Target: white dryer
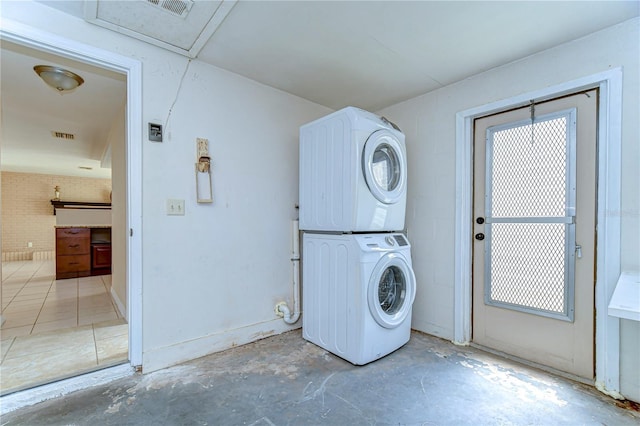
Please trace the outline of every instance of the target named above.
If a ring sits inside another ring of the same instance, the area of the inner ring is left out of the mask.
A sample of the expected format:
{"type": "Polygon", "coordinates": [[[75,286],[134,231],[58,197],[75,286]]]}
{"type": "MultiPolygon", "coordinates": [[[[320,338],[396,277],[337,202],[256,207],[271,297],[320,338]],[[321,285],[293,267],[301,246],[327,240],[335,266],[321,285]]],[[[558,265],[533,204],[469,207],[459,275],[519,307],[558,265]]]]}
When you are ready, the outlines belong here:
{"type": "Polygon", "coordinates": [[[299,217],[301,230],[336,232],[363,232],[400,231],[404,229],[406,205],[407,165],[404,134],[393,124],[384,118],[354,107],[348,107],[302,126],[300,130],[300,180],[299,217]]]}
{"type": "Polygon", "coordinates": [[[392,233],[380,234],[317,234],[303,233],[303,338],[356,365],[362,365],[380,358],[396,350],[410,340],[412,304],[415,298],[416,288],[415,278],[411,265],[410,245],[404,235],[392,233]]]}

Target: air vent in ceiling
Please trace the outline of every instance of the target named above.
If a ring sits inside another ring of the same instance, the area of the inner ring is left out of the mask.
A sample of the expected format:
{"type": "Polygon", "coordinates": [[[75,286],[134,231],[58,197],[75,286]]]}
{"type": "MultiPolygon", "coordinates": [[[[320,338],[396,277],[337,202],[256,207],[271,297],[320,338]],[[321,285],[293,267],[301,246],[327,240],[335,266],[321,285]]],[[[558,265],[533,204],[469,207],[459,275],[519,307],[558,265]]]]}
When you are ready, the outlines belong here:
{"type": "Polygon", "coordinates": [[[52,135],[56,138],[68,140],[73,140],[75,139],[75,135],[73,134],[63,132],[53,131],[52,130],[52,135]]]}
{"type": "Polygon", "coordinates": [[[222,23],[238,0],[138,0],[124,1],[102,0],[85,0],[84,16],[87,21],[95,24],[189,57],[195,58],[206,43],[222,23]]]}
{"type": "Polygon", "coordinates": [[[175,15],[185,18],[193,5],[193,0],[147,0],[148,3],[163,10],[175,15]]]}

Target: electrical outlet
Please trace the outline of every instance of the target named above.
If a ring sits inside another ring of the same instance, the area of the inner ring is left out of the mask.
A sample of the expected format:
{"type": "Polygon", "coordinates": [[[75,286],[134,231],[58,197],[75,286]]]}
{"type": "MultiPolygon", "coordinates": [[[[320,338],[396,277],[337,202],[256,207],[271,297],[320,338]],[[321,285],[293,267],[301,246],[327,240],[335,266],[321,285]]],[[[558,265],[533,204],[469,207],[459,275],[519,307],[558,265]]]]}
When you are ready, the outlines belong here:
{"type": "Polygon", "coordinates": [[[166,207],[167,215],[184,215],[185,213],[185,202],[184,200],[176,199],[167,199],[166,207]]]}
{"type": "Polygon", "coordinates": [[[28,242],[28,248],[32,248],[33,247],[33,243],[32,242],[28,242]]]}

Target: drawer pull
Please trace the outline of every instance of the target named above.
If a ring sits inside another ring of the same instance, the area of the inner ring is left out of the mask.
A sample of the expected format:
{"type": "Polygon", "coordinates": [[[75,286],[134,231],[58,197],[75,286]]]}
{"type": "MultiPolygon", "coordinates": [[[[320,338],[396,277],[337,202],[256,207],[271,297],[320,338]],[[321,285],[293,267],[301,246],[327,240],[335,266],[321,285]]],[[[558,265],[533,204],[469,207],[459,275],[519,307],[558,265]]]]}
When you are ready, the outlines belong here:
{"type": "Polygon", "coordinates": [[[72,244],[74,245],[68,245],[68,247],[73,248],[79,247],[81,245],[77,244],[72,244]]]}
{"type": "Polygon", "coordinates": [[[78,262],[70,262],[69,265],[77,265],[80,263],[78,262]]]}

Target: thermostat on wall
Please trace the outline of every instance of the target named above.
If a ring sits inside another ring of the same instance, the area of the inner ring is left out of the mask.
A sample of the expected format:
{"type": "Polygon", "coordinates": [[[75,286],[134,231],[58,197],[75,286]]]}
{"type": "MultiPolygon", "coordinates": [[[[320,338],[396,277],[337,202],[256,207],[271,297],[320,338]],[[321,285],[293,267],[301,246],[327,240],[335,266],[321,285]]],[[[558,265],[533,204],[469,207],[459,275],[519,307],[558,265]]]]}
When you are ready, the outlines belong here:
{"type": "Polygon", "coordinates": [[[155,142],[162,142],[162,126],[161,124],[149,123],[149,140],[155,142]]]}

